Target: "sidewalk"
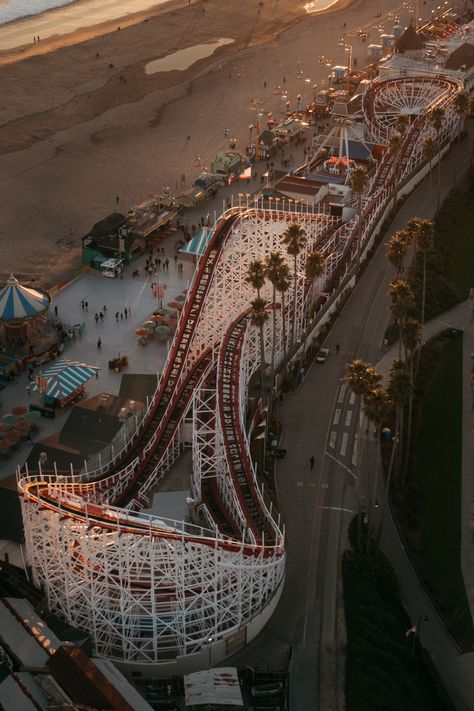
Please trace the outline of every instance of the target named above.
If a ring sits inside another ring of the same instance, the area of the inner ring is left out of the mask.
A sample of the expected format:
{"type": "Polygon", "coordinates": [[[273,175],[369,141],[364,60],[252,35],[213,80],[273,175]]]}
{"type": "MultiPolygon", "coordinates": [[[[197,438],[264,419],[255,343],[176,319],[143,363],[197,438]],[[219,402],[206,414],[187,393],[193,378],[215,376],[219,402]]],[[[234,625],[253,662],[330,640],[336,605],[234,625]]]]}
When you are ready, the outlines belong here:
{"type": "MultiPolygon", "coordinates": [[[[427,650],[449,695],[458,709],[467,711],[474,708],[474,653],[461,655],[445,629],[442,619],[421,586],[406,554],[390,512],[386,509],[382,528],[381,547],[394,566],[399,582],[403,602],[412,620],[416,621],[422,615],[426,615],[430,622],[417,632],[421,645],[427,650]]],[[[474,496],[474,485],[472,474],[474,463],[474,413],[472,409],[472,391],[470,384],[473,362],[470,354],[474,352],[474,327],[471,321],[471,304],[467,300],[424,325],[423,344],[450,327],[463,330],[463,423],[461,517],[461,564],[469,607],[474,618],[474,550],[469,515],[470,503],[474,496]]],[[[398,354],[398,347],[395,343],[375,365],[386,380],[391,364],[398,354]]],[[[382,486],[379,491],[383,499],[382,486]]],[[[375,441],[372,446],[377,448],[375,441]]]]}

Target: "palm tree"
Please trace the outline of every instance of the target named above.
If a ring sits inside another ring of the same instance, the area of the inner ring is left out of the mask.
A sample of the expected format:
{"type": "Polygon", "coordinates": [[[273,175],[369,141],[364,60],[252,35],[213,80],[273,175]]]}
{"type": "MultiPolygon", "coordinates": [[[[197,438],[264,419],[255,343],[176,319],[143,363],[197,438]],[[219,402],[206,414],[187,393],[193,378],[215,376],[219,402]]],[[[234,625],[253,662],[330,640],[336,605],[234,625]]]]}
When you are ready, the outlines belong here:
{"type": "Polygon", "coordinates": [[[391,300],[390,309],[397,322],[399,331],[399,359],[401,356],[401,348],[402,344],[401,337],[404,323],[409,311],[413,309],[415,302],[414,295],[410,285],[403,277],[396,277],[391,282],[389,286],[389,295],[391,300]]]}
{"type": "Polygon", "coordinates": [[[409,234],[404,230],[399,230],[389,240],[386,245],[386,253],[389,263],[396,268],[398,274],[401,275],[404,270],[404,261],[407,254],[409,241],[409,234]]]}
{"type": "MultiPolygon", "coordinates": [[[[363,396],[363,410],[368,419],[373,423],[377,433],[388,416],[389,407],[388,398],[386,393],[382,387],[378,384],[363,396]]],[[[373,514],[376,498],[376,494],[378,483],[378,478],[380,467],[379,462],[375,467],[375,476],[372,476],[372,467],[369,467],[368,506],[368,529],[367,546],[369,546],[370,533],[372,529],[373,514]]]]}
{"type": "Polygon", "coordinates": [[[268,303],[263,299],[258,297],[251,302],[251,308],[250,317],[252,325],[258,328],[260,333],[260,365],[261,387],[261,393],[263,397],[265,386],[265,352],[264,333],[263,331],[265,324],[268,320],[269,316],[266,308],[268,303]]]}
{"type": "Polygon", "coordinates": [[[297,259],[299,255],[305,247],[307,242],[307,237],[305,231],[298,224],[292,223],[287,228],[283,234],[282,240],[287,249],[288,254],[293,257],[293,286],[294,290],[293,297],[293,314],[291,336],[291,347],[294,348],[295,344],[295,334],[297,310],[297,288],[298,284],[297,271],[297,259]]]}
{"type": "Polygon", "coordinates": [[[432,186],[432,161],[436,155],[437,151],[436,142],[432,137],[428,137],[423,140],[423,155],[425,159],[429,162],[429,195],[431,198],[432,186]]]}
{"type": "Polygon", "coordinates": [[[410,119],[408,115],[402,113],[397,116],[395,123],[395,127],[397,132],[402,136],[404,136],[408,127],[410,124],[410,119]]]}
{"type": "Polygon", "coordinates": [[[286,312],[285,295],[290,286],[290,271],[287,264],[283,263],[278,271],[276,283],[276,288],[281,296],[281,311],[282,329],[283,351],[284,364],[286,362],[287,354],[287,345],[286,322],[286,312]]]}
{"type": "MultiPolygon", "coordinates": [[[[392,155],[397,156],[401,148],[403,142],[402,135],[398,133],[393,133],[390,139],[389,146],[389,150],[392,155]]],[[[393,208],[395,208],[397,203],[398,193],[398,186],[401,163],[400,159],[394,157],[394,161],[397,161],[396,168],[394,176],[394,197],[393,208]]]]}
{"type": "Polygon", "coordinates": [[[266,274],[265,266],[262,260],[254,260],[250,262],[247,275],[245,279],[247,283],[249,283],[256,289],[257,293],[257,297],[260,298],[261,294],[261,290],[265,282],[266,274]]]}
{"type": "Polygon", "coordinates": [[[389,382],[387,388],[387,395],[395,410],[395,431],[387,478],[387,492],[389,492],[392,475],[399,441],[403,436],[403,418],[404,408],[409,399],[411,388],[409,371],[407,365],[400,358],[396,358],[392,365],[389,376],[389,382]]]}
{"type": "Polygon", "coordinates": [[[360,240],[362,229],[361,217],[362,209],[362,196],[368,182],[368,174],[365,168],[359,165],[357,165],[350,173],[349,181],[352,192],[357,196],[358,202],[357,210],[358,220],[356,239],[359,243],[357,246],[357,263],[359,259],[361,249],[360,240]]]}
{"type": "Polygon", "coordinates": [[[436,107],[429,112],[430,121],[436,133],[437,146],[438,158],[438,204],[439,206],[440,194],[441,168],[441,131],[444,123],[445,115],[445,111],[440,107],[436,107]]]}
{"type": "Polygon", "coordinates": [[[469,95],[463,91],[458,94],[455,99],[454,104],[454,109],[459,118],[458,123],[457,141],[459,147],[460,140],[461,130],[463,118],[467,115],[469,108],[469,95]]]}
{"type": "Polygon", "coordinates": [[[313,251],[307,256],[305,267],[305,277],[311,282],[310,293],[308,301],[311,308],[314,302],[314,284],[316,279],[324,274],[324,265],[325,259],[320,251],[313,251]]]}
{"type": "MultiPolygon", "coordinates": [[[[349,388],[357,396],[357,407],[360,407],[360,402],[362,398],[369,397],[371,392],[378,387],[382,376],[377,373],[373,367],[361,358],[357,358],[347,365],[347,374],[344,378],[349,388]]],[[[360,543],[361,531],[361,517],[359,514],[358,521],[358,537],[360,543]]],[[[358,466],[361,460],[361,453],[359,450],[358,466]]],[[[357,481],[360,482],[361,478],[359,474],[357,481]]]]}
{"type": "Polygon", "coordinates": [[[410,390],[408,406],[407,437],[405,452],[403,474],[403,483],[405,479],[408,467],[409,456],[411,444],[412,415],[413,407],[414,385],[414,354],[421,341],[421,335],[422,329],[419,321],[411,318],[407,318],[404,324],[402,334],[402,341],[406,351],[405,360],[407,360],[407,355],[409,352],[410,386],[410,390]]]}
{"type": "Polygon", "coordinates": [[[415,260],[418,253],[422,253],[423,257],[422,290],[421,317],[420,318],[421,328],[423,329],[424,325],[425,315],[426,285],[426,261],[427,253],[433,248],[434,238],[434,226],[433,222],[426,219],[418,218],[412,218],[407,224],[407,229],[415,244],[415,260]]]}
{"type": "Polygon", "coordinates": [[[279,271],[284,263],[284,259],[280,253],[275,251],[268,255],[265,261],[265,272],[272,285],[272,307],[273,311],[272,324],[272,343],[271,366],[271,381],[273,386],[274,382],[275,368],[276,336],[276,290],[279,277],[279,271]]]}

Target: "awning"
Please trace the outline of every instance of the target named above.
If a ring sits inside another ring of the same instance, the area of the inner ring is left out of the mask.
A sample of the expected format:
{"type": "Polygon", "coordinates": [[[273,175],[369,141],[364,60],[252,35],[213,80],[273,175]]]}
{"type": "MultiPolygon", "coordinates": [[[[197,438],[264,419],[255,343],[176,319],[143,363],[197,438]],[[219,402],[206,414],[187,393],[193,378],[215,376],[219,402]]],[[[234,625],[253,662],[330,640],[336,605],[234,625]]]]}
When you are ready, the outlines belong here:
{"type": "Polygon", "coordinates": [[[30,389],[41,393],[47,396],[58,400],[62,400],[66,398],[87,381],[96,375],[100,368],[80,362],[63,360],[58,362],[37,376],[34,383],[31,383],[30,389]]]}
{"type": "Polygon", "coordinates": [[[206,248],[212,233],[210,230],[203,229],[199,234],[194,237],[185,245],[180,249],[180,252],[191,254],[195,254],[201,256],[205,253],[206,248]]]}
{"type": "Polygon", "coordinates": [[[44,292],[22,286],[12,274],[8,280],[6,285],[0,292],[0,319],[9,320],[22,319],[34,316],[45,311],[48,307],[50,302],[50,298],[48,294],[44,292]]]}
{"type": "Polygon", "coordinates": [[[185,696],[185,706],[211,705],[244,706],[236,667],[221,667],[193,673],[184,676],[185,696]]]}
{"type": "Polygon", "coordinates": [[[239,179],[243,180],[246,179],[251,179],[251,167],[248,167],[240,174],[239,179]]]}

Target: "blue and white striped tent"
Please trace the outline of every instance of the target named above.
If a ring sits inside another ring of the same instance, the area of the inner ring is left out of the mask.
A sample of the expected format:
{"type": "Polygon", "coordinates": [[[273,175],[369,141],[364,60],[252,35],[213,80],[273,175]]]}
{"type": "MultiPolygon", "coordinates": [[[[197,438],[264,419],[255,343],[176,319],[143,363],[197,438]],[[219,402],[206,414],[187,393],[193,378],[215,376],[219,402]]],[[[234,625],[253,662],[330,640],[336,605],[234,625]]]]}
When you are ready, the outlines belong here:
{"type": "Polygon", "coordinates": [[[8,321],[25,319],[36,315],[44,311],[48,308],[50,301],[49,295],[45,292],[40,291],[22,286],[14,276],[10,275],[6,285],[0,292],[0,320],[8,321]]]}
{"type": "Polygon", "coordinates": [[[206,252],[207,245],[211,236],[212,232],[211,230],[202,229],[201,232],[194,237],[185,245],[180,249],[180,252],[202,256],[206,252]]]}
{"type": "Polygon", "coordinates": [[[61,360],[37,376],[34,383],[30,383],[31,390],[40,392],[45,396],[52,399],[62,400],[66,398],[97,373],[100,369],[99,367],[88,365],[82,362],[61,360]]]}

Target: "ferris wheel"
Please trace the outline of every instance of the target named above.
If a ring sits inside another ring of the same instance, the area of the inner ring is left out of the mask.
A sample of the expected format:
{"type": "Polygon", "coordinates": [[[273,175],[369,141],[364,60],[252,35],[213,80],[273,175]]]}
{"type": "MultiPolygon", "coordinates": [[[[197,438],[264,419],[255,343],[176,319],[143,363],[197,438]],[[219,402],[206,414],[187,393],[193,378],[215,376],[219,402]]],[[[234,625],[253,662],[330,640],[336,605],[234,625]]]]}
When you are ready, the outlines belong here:
{"type": "Polygon", "coordinates": [[[452,82],[445,78],[424,76],[416,76],[411,78],[402,77],[376,82],[372,86],[365,94],[363,100],[363,109],[366,125],[372,137],[387,142],[394,131],[397,118],[400,114],[404,114],[413,119],[422,114],[426,114],[433,105],[444,95],[453,91],[452,82]]]}

